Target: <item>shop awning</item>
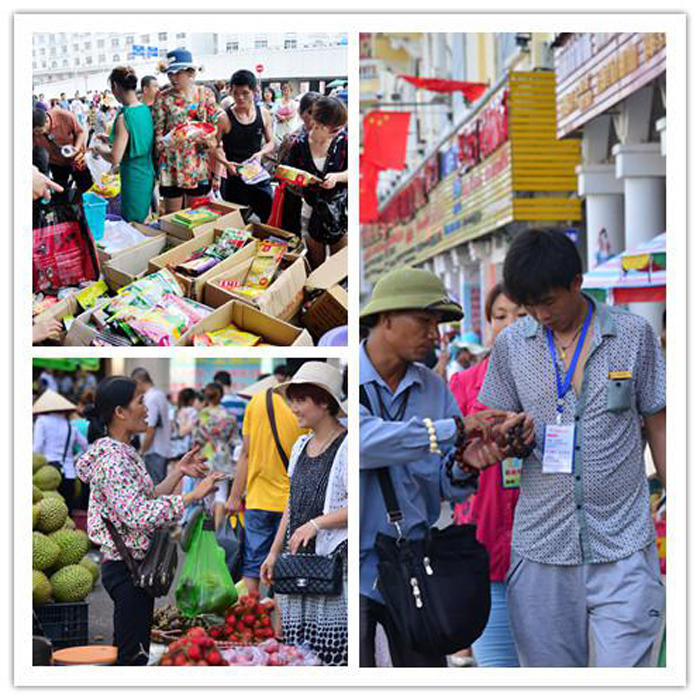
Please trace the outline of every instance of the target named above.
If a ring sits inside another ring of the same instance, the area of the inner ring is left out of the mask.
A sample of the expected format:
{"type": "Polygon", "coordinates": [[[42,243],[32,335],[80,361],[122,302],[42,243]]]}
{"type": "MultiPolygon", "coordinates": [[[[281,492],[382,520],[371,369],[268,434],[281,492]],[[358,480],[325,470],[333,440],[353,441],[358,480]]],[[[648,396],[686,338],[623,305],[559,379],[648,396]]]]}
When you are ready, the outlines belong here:
{"type": "Polygon", "coordinates": [[[651,240],[615,256],[584,275],[583,288],[598,299],[617,304],[623,304],[637,302],[663,302],[666,298],[666,234],[662,233],[651,240]]]}
{"type": "Polygon", "coordinates": [[[74,358],[34,358],[33,363],[34,367],[40,367],[44,368],[70,372],[82,369],[89,371],[99,371],[100,367],[100,358],[84,358],[80,359],[74,358]]]}

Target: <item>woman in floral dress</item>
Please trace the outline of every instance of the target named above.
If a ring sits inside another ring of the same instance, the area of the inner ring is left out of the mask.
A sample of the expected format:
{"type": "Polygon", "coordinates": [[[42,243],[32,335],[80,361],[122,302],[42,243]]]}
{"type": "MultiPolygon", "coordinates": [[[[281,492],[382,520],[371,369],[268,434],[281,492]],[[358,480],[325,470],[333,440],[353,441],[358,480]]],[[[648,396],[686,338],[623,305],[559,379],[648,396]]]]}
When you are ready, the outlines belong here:
{"type": "Polygon", "coordinates": [[[301,428],[311,429],[311,433],[301,436],[293,446],[289,461],[290,497],[270,552],[261,567],[260,577],[268,585],[274,582],[275,563],[283,552],[298,554],[334,555],[341,558],[343,569],[343,580],[340,592],[336,595],[301,594],[289,595],[275,594],[281,615],[284,641],[288,644],[309,646],[325,665],[347,666],[348,641],[347,632],[347,432],[338,419],[345,415],[341,405],[342,376],[339,371],[327,363],[311,361],[304,364],[290,382],[279,385],[275,391],[285,394],[301,428]]]}
{"type": "Polygon", "coordinates": [[[104,523],[104,519],[109,519],[119,532],[131,556],[137,561],[145,558],[155,529],[178,522],[186,506],[203,498],[216,489],[216,482],[224,476],[214,471],[204,478],[191,493],[184,496],[171,495],[185,474],[196,477],[206,474],[207,470],[195,449],[187,453],[155,488],[142,458],[131,444],[133,437],[147,429],[147,409],[134,381],[125,377],[114,376],[103,380],[97,388],[94,406],[84,413],[90,420],[88,439],[94,442],[75,465],[77,476],[91,486],[88,513],[88,534],[92,542],[100,547],[103,557],[101,581],[114,603],[114,644],[118,647],[117,665],[145,665],[148,660],[154,605],[154,597],[134,585],[127,565],[122,559],[104,523]]]}
{"type": "Polygon", "coordinates": [[[195,85],[196,68],[189,51],[178,49],[167,53],[167,63],[164,68],[172,84],[158,92],[153,107],[153,116],[157,154],[159,161],[159,186],[166,213],[172,213],[190,205],[193,199],[207,195],[210,189],[209,151],[215,146],[215,137],[200,136],[188,139],[184,144],[165,146],[164,139],[175,127],[190,122],[202,122],[216,126],[221,111],[210,88],[195,85]]]}
{"type": "Polygon", "coordinates": [[[209,383],[204,390],[206,405],[200,412],[194,430],[194,445],[201,447],[200,454],[207,462],[209,467],[215,470],[226,474],[226,478],[220,481],[214,500],[214,517],[216,530],[223,523],[226,513],[225,504],[228,497],[228,491],[235,475],[232,454],[234,444],[238,439],[238,427],[235,417],[220,404],[223,397],[223,387],[217,383],[209,383]]]}

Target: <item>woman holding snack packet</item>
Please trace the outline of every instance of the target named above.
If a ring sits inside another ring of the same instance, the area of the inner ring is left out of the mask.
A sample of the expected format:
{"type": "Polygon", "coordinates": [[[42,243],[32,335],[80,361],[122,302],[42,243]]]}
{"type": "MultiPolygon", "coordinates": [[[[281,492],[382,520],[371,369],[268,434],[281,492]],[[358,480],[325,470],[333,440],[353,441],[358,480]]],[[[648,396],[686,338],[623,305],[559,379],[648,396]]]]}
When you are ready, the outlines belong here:
{"type": "Polygon", "coordinates": [[[308,132],[301,133],[293,143],[284,160],[285,164],[301,169],[322,180],[318,187],[312,186],[304,188],[300,220],[292,230],[305,234],[311,266],[315,268],[325,260],[327,245],[332,254],[347,246],[347,199],[348,165],[347,110],[341,101],[331,97],[321,97],[312,104],[312,126],[308,132]]]}
{"type": "Polygon", "coordinates": [[[238,70],[232,76],[230,82],[230,94],[233,99],[233,106],[228,106],[219,119],[217,137],[218,141],[217,158],[226,167],[227,175],[223,196],[226,201],[250,206],[262,223],[267,223],[272,207],[273,194],[269,175],[261,164],[264,157],[272,154],[275,144],[272,134],[271,118],[267,110],[255,103],[254,98],[257,87],[257,79],[250,70],[238,70]]]}
{"type": "Polygon", "coordinates": [[[308,644],[325,665],[347,665],[347,432],[338,419],[346,415],[341,405],[342,376],[339,371],[327,363],[312,361],[305,363],[291,380],[277,386],[274,391],[285,395],[301,429],[310,429],[310,433],[299,438],[292,448],[289,464],[290,493],[288,503],[269,554],[261,566],[260,575],[266,584],[274,583],[281,616],[284,642],[293,645],[308,644]],[[285,558],[290,557],[304,560],[304,554],[334,560],[338,575],[336,594],[307,593],[288,591],[283,584],[285,558]]]}
{"type": "Polygon", "coordinates": [[[142,458],[131,445],[132,437],[146,430],[147,410],[135,381],[126,377],[115,376],[104,379],[98,386],[94,406],[85,412],[90,421],[88,436],[94,442],[76,464],[76,473],[91,487],[88,514],[88,534],[92,542],[100,546],[103,555],[102,578],[104,586],[114,603],[114,642],[118,649],[117,665],[147,665],[154,606],[154,598],[141,588],[135,586],[126,563],[122,558],[105,524],[107,519],[116,527],[133,559],[138,561],[144,558],[156,529],[179,521],[186,506],[203,498],[217,488],[217,483],[224,475],[218,471],[208,474],[192,492],[183,496],[171,495],[185,474],[199,478],[208,471],[194,449],[187,453],[163,481],[154,487],[142,458]]]}
{"type": "Polygon", "coordinates": [[[121,184],[121,215],[125,221],[143,222],[149,214],[155,177],[152,159],[154,132],[150,109],[139,101],[136,95],[138,79],[133,68],[120,66],[113,69],[109,77],[109,83],[113,94],[122,106],[114,122],[114,126],[109,137],[105,134],[96,136],[93,150],[109,162],[120,166],[121,184]]]}
{"type": "MultiPolygon", "coordinates": [[[[520,459],[512,457],[481,470],[477,492],[468,500],[454,507],[454,521],[458,524],[476,524],[477,538],[488,550],[490,562],[491,594],[491,611],[485,630],[472,646],[477,664],[481,667],[517,667],[519,664],[508,616],[505,593],[505,578],[510,564],[513,521],[519,494],[520,459]]],[[[466,370],[454,374],[450,381],[450,388],[464,416],[486,409],[477,399],[488,368],[489,357],[466,370]]],[[[485,315],[492,328],[494,342],[501,331],[527,314],[525,308],[514,303],[504,293],[503,283],[499,282],[486,294],[485,315]]],[[[454,655],[453,662],[459,666],[459,655],[454,655]]]]}
{"type": "Polygon", "coordinates": [[[196,85],[194,81],[197,69],[193,62],[191,53],[183,49],[177,49],[167,53],[166,62],[161,68],[168,74],[171,86],[158,91],[153,107],[153,120],[155,129],[156,149],[160,163],[159,184],[167,214],[189,207],[193,199],[207,195],[210,189],[209,152],[214,147],[216,126],[220,112],[211,88],[196,85]]]}

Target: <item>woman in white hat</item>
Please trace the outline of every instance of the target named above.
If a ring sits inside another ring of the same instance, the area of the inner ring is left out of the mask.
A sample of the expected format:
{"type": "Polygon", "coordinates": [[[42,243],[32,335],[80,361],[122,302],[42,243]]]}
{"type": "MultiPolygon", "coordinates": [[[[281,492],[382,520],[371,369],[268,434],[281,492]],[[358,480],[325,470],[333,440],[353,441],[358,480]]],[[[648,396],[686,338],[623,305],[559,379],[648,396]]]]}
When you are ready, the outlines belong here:
{"type": "Polygon", "coordinates": [[[84,436],[71,425],[70,417],[77,407],[58,393],[47,389],[33,405],[33,413],[36,418],[33,431],[33,450],[45,456],[47,462],[61,471],[62,480],[58,490],[65,500],[70,512],[74,506],[76,476],[74,462],[74,451],[76,444],[83,452],[89,447],[84,436]]]}
{"type": "Polygon", "coordinates": [[[298,439],[292,450],[289,462],[290,494],[288,503],[270,552],[261,567],[261,577],[266,584],[274,583],[275,563],[284,550],[296,554],[337,555],[343,560],[343,590],[337,595],[277,595],[282,617],[282,626],[285,643],[297,645],[306,642],[319,657],[324,665],[347,665],[347,432],[338,419],[346,415],[341,406],[342,375],[338,370],[325,362],[306,362],[290,381],[279,385],[275,390],[285,396],[301,427],[311,431],[298,439]]]}

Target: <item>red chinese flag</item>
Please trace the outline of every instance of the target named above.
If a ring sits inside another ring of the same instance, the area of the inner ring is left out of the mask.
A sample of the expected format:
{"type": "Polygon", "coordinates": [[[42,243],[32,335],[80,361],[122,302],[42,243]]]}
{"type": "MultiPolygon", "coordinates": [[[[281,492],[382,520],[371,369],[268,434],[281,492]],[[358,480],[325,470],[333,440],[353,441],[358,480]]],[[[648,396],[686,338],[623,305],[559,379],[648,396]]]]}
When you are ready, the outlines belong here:
{"type": "Polygon", "coordinates": [[[378,215],[377,185],[379,171],[375,163],[369,161],[365,158],[361,156],[360,169],[360,224],[371,223],[377,221],[378,215]]]}
{"type": "Polygon", "coordinates": [[[476,83],[436,78],[426,78],[404,75],[397,76],[420,88],[435,92],[461,92],[467,101],[473,102],[479,98],[487,89],[488,85],[483,83],[476,83]]]}
{"type": "Polygon", "coordinates": [[[406,146],[411,112],[391,112],[373,111],[366,115],[363,121],[364,133],[364,139],[363,143],[365,160],[373,161],[379,169],[404,169],[406,160],[406,146]]]}

